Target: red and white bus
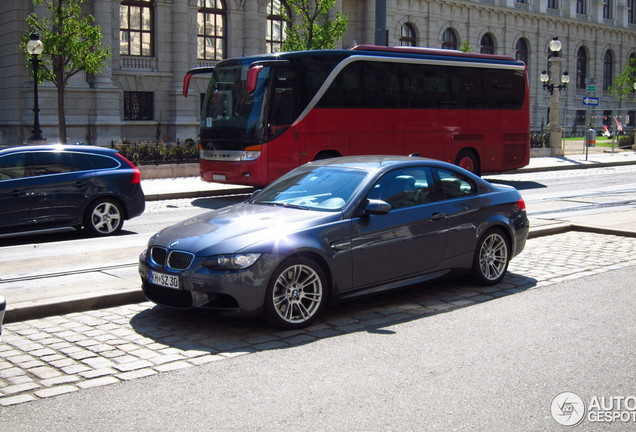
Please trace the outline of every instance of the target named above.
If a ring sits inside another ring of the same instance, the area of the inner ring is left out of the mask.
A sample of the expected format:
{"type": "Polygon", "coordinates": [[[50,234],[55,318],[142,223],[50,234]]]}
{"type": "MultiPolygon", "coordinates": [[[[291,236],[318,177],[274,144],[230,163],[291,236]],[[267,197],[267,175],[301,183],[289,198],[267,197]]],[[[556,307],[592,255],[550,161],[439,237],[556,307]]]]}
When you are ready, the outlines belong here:
{"type": "Polygon", "coordinates": [[[213,68],[195,68],[188,72],[184,81],[184,95],[192,74],[212,73],[203,103],[199,142],[200,150],[200,175],[205,181],[260,186],[268,184],[293,168],[309,161],[331,157],[362,154],[419,155],[455,163],[476,173],[505,171],[527,165],[529,161],[529,91],[526,64],[511,57],[422,48],[386,47],[364,45],[348,50],[322,50],[281,53],[224,60],[213,68]]]}

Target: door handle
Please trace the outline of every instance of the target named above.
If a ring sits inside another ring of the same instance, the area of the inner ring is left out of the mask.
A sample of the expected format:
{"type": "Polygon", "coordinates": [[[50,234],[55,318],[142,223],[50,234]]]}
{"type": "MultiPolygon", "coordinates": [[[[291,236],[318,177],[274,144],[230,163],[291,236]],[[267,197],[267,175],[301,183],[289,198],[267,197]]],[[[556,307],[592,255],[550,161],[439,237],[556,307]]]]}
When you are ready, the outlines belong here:
{"type": "Polygon", "coordinates": [[[446,215],[443,213],[434,213],[431,217],[432,220],[440,220],[446,218],[446,215]]]}

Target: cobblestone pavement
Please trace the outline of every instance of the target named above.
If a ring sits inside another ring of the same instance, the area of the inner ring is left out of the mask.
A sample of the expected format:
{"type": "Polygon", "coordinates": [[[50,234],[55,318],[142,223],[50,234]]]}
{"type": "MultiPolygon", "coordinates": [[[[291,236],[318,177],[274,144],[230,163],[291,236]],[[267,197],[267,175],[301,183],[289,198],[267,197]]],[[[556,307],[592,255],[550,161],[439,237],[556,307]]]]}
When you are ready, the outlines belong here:
{"type": "Polygon", "coordinates": [[[372,331],[411,320],[419,319],[552,284],[636,264],[636,238],[577,232],[569,232],[529,240],[525,251],[511,262],[509,273],[501,284],[493,287],[476,286],[463,279],[450,280],[339,305],[329,310],[319,322],[306,329],[290,332],[281,332],[264,326],[258,321],[221,318],[204,311],[181,313],[156,307],[150,302],[8,324],[5,329],[0,346],[0,407],[35,401],[66,393],[108,385],[216,361],[226,361],[236,356],[281,348],[290,348],[322,339],[359,331],[372,331]]]}

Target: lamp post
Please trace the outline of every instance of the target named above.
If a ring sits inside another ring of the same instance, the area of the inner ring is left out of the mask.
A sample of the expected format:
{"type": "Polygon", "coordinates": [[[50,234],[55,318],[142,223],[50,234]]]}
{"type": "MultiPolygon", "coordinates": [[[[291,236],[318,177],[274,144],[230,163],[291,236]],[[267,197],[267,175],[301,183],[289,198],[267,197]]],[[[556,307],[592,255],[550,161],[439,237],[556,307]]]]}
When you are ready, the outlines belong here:
{"type": "Polygon", "coordinates": [[[550,68],[549,72],[543,70],[540,77],[544,89],[550,93],[550,103],[549,122],[546,128],[550,135],[550,147],[559,155],[563,155],[562,140],[563,128],[559,125],[560,117],[560,104],[559,95],[562,90],[566,89],[570,79],[567,71],[561,75],[561,61],[560,52],[563,44],[558,40],[558,37],[554,37],[549,45],[551,55],[548,60],[550,64],[550,68]],[[553,92],[557,88],[559,92],[553,92]]]}
{"type": "Polygon", "coordinates": [[[29,40],[26,45],[27,53],[31,56],[30,60],[32,64],[33,71],[34,93],[34,105],[33,109],[34,115],[34,120],[32,134],[28,141],[44,141],[47,139],[42,136],[42,131],[40,127],[39,118],[38,84],[38,71],[40,62],[39,57],[42,54],[44,46],[37,33],[32,33],[29,40]]]}

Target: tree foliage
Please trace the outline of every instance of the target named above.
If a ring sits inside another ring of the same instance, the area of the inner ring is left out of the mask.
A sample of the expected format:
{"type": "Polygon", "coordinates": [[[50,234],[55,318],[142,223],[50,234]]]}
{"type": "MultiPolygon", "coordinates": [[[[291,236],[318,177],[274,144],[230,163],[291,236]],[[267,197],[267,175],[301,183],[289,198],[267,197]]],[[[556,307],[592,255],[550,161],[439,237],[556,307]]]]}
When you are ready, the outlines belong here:
{"type": "MultiPolygon", "coordinates": [[[[22,35],[21,48],[24,50],[32,32],[38,33],[45,48],[40,58],[40,66],[38,70],[38,82],[50,81],[56,86],[58,99],[57,103],[59,138],[63,143],[66,138],[66,125],[64,109],[64,92],[70,78],[82,71],[91,74],[99,73],[108,58],[111,54],[110,47],[102,44],[102,37],[101,28],[95,24],[94,16],[82,14],[81,5],[85,0],[32,0],[33,6],[44,6],[47,13],[40,16],[33,13],[28,16],[26,22],[30,29],[22,35]]],[[[26,63],[31,69],[31,62],[26,63]]]]}
{"type": "Polygon", "coordinates": [[[620,75],[615,78],[612,85],[609,88],[610,94],[620,100],[628,99],[629,97],[636,98],[636,93],[634,90],[634,85],[636,82],[636,58],[631,57],[623,69],[620,75]]]}
{"type": "Polygon", "coordinates": [[[462,43],[460,49],[459,49],[460,51],[468,53],[473,52],[473,49],[470,43],[466,38],[462,43]]]}
{"type": "Polygon", "coordinates": [[[345,31],[348,23],[348,16],[338,11],[333,20],[329,20],[329,12],[335,4],[335,0],[285,0],[285,4],[291,9],[291,15],[298,18],[296,22],[288,14],[287,10],[283,7],[283,17],[287,22],[286,37],[282,44],[282,51],[291,51],[321,49],[330,49],[335,47],[335,41],[341,38],[345,31]]]}

